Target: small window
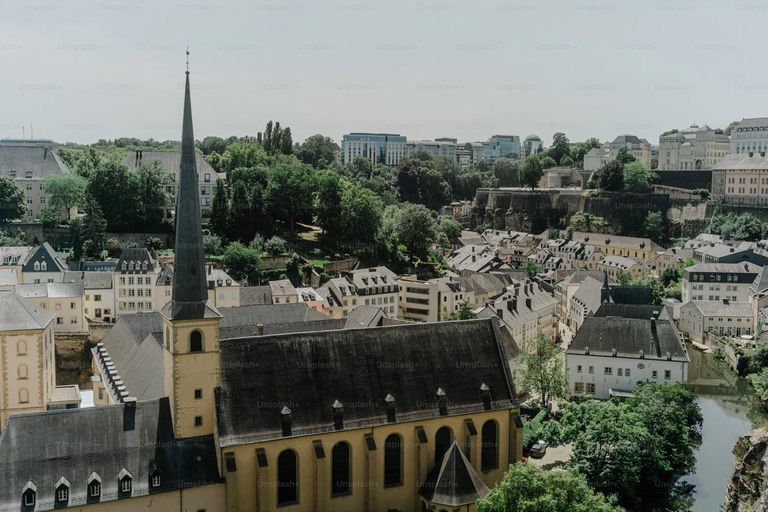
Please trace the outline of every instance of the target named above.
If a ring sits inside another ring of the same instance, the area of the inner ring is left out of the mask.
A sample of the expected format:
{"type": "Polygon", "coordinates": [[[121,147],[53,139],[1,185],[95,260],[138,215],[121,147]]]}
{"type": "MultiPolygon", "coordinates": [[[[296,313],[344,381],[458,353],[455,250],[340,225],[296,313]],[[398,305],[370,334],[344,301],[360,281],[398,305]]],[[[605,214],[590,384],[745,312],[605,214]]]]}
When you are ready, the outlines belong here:
{"type": "Polygon", "coordinates": [[[194,392],[194,398],[197,399],[202,399],[202,389],[195,389],[194,392]]]}
{"type": "Polygon", "coordinates": [[[98,481],[94,481],[89,485],[88,489],[88,493],[91,498],[99,497],[101,493],[101,485],[98,481]]]}
{"type": "Polygon", "coordinates": [[[203,417],[201,416],[195,416],[194,423],[196,427],[202,426],[203,422],[203,417]]]}
{"type": "Polygon", "coordinates": [[[66,486],[62,485],[57,490],[57,501],[61,502],[65,502],[68,501],[69,496],[68,491],[69,493],[69,490],[66,486]]]}
{"type": "Polygon", "coordinates": [[[665,370],[664,373],[664,379],[666,380],[670,380],[671,378],[671,371],[669,370],[665,370]]]}
{"type": "Polygon", "coordinates": [[[129,477],[124,477],[122,481],[120,486],[122,494],[123,493],[130,493],[132,488],[132,479],[129,477]]]}
{"type": "Polygon", "coordinates": [[[151,486],[154,488],[159,488],[161,485],[162,480],[161,476],[159,472],[155,472],[151,477],[151,486]]]}

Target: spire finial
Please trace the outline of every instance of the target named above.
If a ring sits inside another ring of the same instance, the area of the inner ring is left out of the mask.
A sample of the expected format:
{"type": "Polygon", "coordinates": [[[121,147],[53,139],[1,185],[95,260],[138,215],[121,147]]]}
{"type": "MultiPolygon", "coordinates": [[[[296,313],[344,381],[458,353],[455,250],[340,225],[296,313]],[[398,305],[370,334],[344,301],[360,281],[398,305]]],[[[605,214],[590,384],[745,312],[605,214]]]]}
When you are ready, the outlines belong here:
{"type": "Polygon", "coordinates": [[[189,53],[190,55],[189,49],[189,45],[187,45],[186,54],[186,73],[188,76],[189,72],[189,53]]]}

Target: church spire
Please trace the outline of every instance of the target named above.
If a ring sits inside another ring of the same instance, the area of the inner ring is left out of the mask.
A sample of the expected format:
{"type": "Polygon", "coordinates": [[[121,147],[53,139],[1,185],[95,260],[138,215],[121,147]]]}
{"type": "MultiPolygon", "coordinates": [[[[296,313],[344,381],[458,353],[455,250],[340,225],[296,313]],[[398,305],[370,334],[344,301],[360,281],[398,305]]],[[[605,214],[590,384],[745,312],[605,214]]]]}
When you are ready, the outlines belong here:
{"type": "Polygon", "coordinates": [[[202,318],[207,316],[205,304],[208,298],[203,246],[198,176],[196,163],[195,144],[193,129],[188,62],[188,50],[181,148],[181,162],[179,174],[179,187],[176,206],[175,262],[172,298],[167,315],[170,319],[202,318]]]}

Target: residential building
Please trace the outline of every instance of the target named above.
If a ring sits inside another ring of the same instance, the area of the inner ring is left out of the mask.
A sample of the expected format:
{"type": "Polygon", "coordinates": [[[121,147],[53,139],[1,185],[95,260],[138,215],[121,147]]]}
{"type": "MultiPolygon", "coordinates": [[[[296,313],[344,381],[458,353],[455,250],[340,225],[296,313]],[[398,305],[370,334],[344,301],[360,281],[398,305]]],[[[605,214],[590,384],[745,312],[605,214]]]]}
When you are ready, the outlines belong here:
{"type": "Polygon", "coordinates": [[[651,169],[651,144],[645,139],[641,139],[633,135],[619,135],[611,143],[607,143],[600,147],[591,149],[584,157],[584,171],[595,171],[610,161],[616,159],[621,149],[626,148],[631,156],[644,165],[647,169],[651,169]]]}
{"type": "Polygon", "coordinates": [[[87,319],[92,322],[102,322],[109,323],[115,321],[115,296],[114,289],[113,272],[100,272],[68,271],[64,273],[63,283],[81,283],[84,288],[84,314],[87,319]]]}
{"type": "Polygon", "coordinates": [[[399,301],[399,288],[397,282],[397,275],[386,267],[380,266],[350,271],[342,272],[341,276],[354,286],[359,296],[358,305],[375,306],[381,308],[390,317],[397,317],[399,301]]]}
{"type": "MultiPolygon", "coordinates": [[[[177,198],[179,187],[181,153],[177,151],[133,151],[121,163],[134,172],[138,172],[142,165],[151,165],[155,162],[165,172],[172,176],[172,183],[166,185],[166,192],[177,198]]],[[[225,175],[217,173],[210,164],[208,164],[202,154],[196,153],[196,163],[198,170],[198,183],[200,194],[201,210],[204,217],[209,216],[217,179],[225,180],[225,175]]],[[[175,205],[175,200],[172,205],[165,209],[165,217],[172,218],[175,205]]]]}
{"type": "Polygon", "coordinates": [[[526,137],[522,146],[523,154],[520,156],[524,158],[528,156],[540,153],[544,150],[544,147],[541,139],[538,135],[532,134],[526,137]]]}
{"type": "Polygon", "coordinates": [[[323,311],[323,299],[319,293],[314,289],[310,287],[301,287],[297,288],[298,302],[306,304],[309,308],[322,313],[323,311]]]}
{"type": "Polygon", "coordinates": [[[755,280],[762,271],[762,267],[750,262],[743,263],[699,263],[683,269],[681,285],[682,293],[681,299],[684,304],[693,301],[714,301],[718,302],[725,298],[733,302],[747,302],[750,289],[755,280]]]}
{"type": "Polygon", "coordinates": [[[600,272],[603,281],[597,281],[590,272],[574,292],[568,303],[568,310],[565,317],[561,317],[572,332],[577,332],[589,316],[595,314],[603,304],[613,304],[636,305],[650,304],[653,299],[650,288],[646,286],[620,285],[612,284],[607,274],[600,272]]]}
{"type": "Polygon", "coordinates": [[[457,145],[456,150],[456,158],[460,166],[464,168],[472,167],[485,158],[484,145],[482,142],[468,142],[461,145],[457,145]]]}
{"type": "Polygon", "coordinates": [[[11,269],[16,271],[16,274],[20,282],[22,282],[23,276],[23,266],[26,262],[33,251],[33,247],[21,246],[11,246],[7,247],[0,247],[0,269],[11,269]]]}
{"type": "Polygon", "coordinates": [[[462,302],[467,301],[476,308],[475,290],[482,288],[470,277],[469,279],[448,277],[438,278],[420,282],[414,275],[402,275],[398,281],[399,289],[399,314],[408,320],[428,322],[444,321],[452,314],[457,312],[462,302]]]}
{"type": "Polygon", "coordinates": [[[40,284],[20,284],[16,286],[16,294],[39,307],[54,314],[55,318],[53,330],[56,334],[86,333],[90,331],[84,313],[84,287],[82,283],[42,283],[40,284]]]}
{"type": "Polygon", "coordinates": [[[17,272],[15,268],[4,268],[0,267],[0,290],[11,291],[15,291],[15,287],[19,282],[19,277],[17,272]]]}
{"type": "Polygon", "coordinates": [[[0,391],[4,397],[0,405],[0,429],[5,430],[9,417],[13,415],[45,411],[45,401],[55,387],[55,377],[54,312],[44,309],[10,291],[0,291],[0,342],[4,361],[0,369],[0,391]]]}
{"type": "Polygon", "coordinates": [[[611,255],[603,258],[597,265],[597,269],[604,272],[613,279],[617,279],[621,273],[626,274],[634,278],[643,276],[648,273],[649,268],[642,260],[638,260],[630,257],[617,256],[611,255]]]}
{"type": "Polygon", "coordinates": [[[730,151],[730,138],[721,131],[713,129],[706,125],[700,127],[694,124],[684,130],[670,134],[660,136],[659,151],[659,170],[700,170],[713,169],[720,159],[728,155],[730,151]]]}
{"type": "Polygon", "coordinates": [[[768,118],[748,118],[744,119],[732,129],[730,137],[730,153],[735,154],[748,155],[750,152],[756,155],[768,152],[768,118]]]}
{"type": "Polygon", "coordinates": [[[754,154],[742,153],[738,154],[731,154],[721,159],[713,166],[712,177],[712,199],[732,204],[761,205],[768,205],[768,159],[764,153],[754,154]]]}
{"type": "Polygon", "coordinates": [[[768,264],[768,255],[764,252],[755,250],[758,248],[756,244],[748,242],[743,242],[736,246],[729,244],[716,243],[712,243],[700,245],[692,249],[692,256],[694,261],[706,263],[727,263],[750,262],[760,265],[768,264]]]}
{"type": "Polygon", "coordinates": [[[212,301],[217,308],[232,307],[240,306],[240,284],[232,278],[222,269],[214,268],[212,264],[207,264],[207,276],[208,298],[212,301]]]}
{"type": "Polygon", "coordinates": [[[354,283],[349,282],[346,278],[341,277],[332,279],[316,290],[323,299],[323,309],[324,313],[332,318],[340,319],[345,316],[359,305],[359,296],[354,283]]]}
{"type": "Polygon", "coordinates": [[[704,343],[704,333],[713,333],[723,336],[733,336],[737,337],[754,334],[753,308],[749,302],[732,302],[726,298],[721,301],[706,301],[694,300],[682,305],[680,310],[679,329],[684,334],[693,342],[704,343]]]}
{"type": "Polygon", "coordinates": [[[685,262],[692,259],[693,255],[693,251],[689,249],[674,247],[660,253],[648,260],[647,264],[652,274],[657,277],[661,277],[665,270],[674,270],[683,269],[685,262]]]}
{"type": "Polygon", "coordinates": [[[612,304],[603,304],[594,315],[586,319],[566,350],[569,386],[572,396],[587,394],[599,399],[607,399],[613,396],[625,396],[631,393],[640,381],[662,383],[687,382],[689,358],[677,328],[666,309],[660,306],[612,304]]]}
{"type": "MultiPolygon", "coordinates": [[[[608,256],[614,255],[619,256],[629,257],[644,261],[648,261],[658,253],[666,250],[648,238],[610,235],[574,231],[570,239],[595,246],[603,255],[608,256]]],[[[546,232],[541,235],[544,239],[549,239],[546,232]]]]}
{"type": "Polygon", "coordinates": [[[298,303],[298,293],[296,289],[288,279],[272,281],[269,282],[272,299],[274,304],[281,304],[298,303]]]}
{"type": "Polygon", "coordinates": [[[341,148],[342,164],[349,164],[358,156],[362,156],[370,160],[372,164],[380,163],[390,166],[397,166],[406,155],[406,136],[397,134],[375,133],[364,133],[360,132],[342,135],[341,148]]]}
{"type": "Polygon", "coordinates": [[[521,144],[519,136],[513,135],[493,135],[483,143],[483,147],[484,159],[492,163],[497,159],[502,157],[515,159],[519,159],[521,154],[521,144]]]}
{"type": "Polygon", "coordinates": [[[170,299],[170,286],[172,282],[172,272],[169,268],[164,272],[157,260],[154,250],[143,248],[125,248],[119,259],[113,277],[113,286],[116,304],[115,309],[117,318],[124,314],[145,311],[158,311],[170,299]],[[162,290],[156,290],[156,286],[162,286],[162,290]]]}
{"type": "Polygon", "coordinates": [[[25,284],[50,283],[62,283],[66,265],[60,260],[56,252],[47,241],[42,244],[42,245],[34,249],[22,266],[22,279],[25,284]]]}
{"type": "MultiPolygon", "coordinates": [[[[55,153],[56,143],[49,140],[15,140],[5,139],[0,142],[0,175],[11,177],[24,193],[26,200],[26,213],[21,217],[26,220],[38,219],[41,211],[49,206],[50,198],[44,189],[44,180],[49,176],[61,176],[69,172],[66,166],[55,153]]],[[[65,217],[65,212],[60,213],[65,217]]]]}
{"type": "MultiPolygon", "coordinates": [[[[564,320],[568,317],[568,312],[570,308],[570,301],[574,294],[587,277],[591,277],[599,283],[603,283],[606,276],[605,272],[581,269],[570,273],[563,279],[555,283],[553,294],[558,303],[558,317],[564,320]]],[[[614,283],[610,279],[608,283],[614,283]]]]}
{"type": "Polygon", "coordinates": [[[410,157],[417,153],[425,153],[429,155],[433,158],[443,157],[452,159],[452,160],[456,158],[456,142],[452,140],[450,141],[441,141],[437,140],[433,141],[425,140],[408,140],[406,144],[406,156],[410,157]]]}

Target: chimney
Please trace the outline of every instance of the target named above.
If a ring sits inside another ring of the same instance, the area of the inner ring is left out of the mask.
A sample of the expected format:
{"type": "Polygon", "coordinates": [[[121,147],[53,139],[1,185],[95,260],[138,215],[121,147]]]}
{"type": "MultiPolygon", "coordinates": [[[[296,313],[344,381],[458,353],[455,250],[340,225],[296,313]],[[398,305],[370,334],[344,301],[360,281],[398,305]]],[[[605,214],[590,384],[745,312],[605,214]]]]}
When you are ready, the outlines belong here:
{"type": "Polygon", "coordinates": [[[258,323],[260,324],[257,324],[257,328],[258,336],[263,336],[264,334],[264,326],[262,323],[258,323]]]}
{"type": "Polygon", "coordinates": [[[482,383],[480,388],[481,392],[481,396],[484,408],[484,410],[492,410],[491,399],[491,395],[490,388],[486,383],[482,383]]]}
{"type": "Polygon", "coordinates": [[[441,387],[440,386],[436,392],[436,397],[437,399],[439,412],[441,416],[447,416],[448,412],[447,411],[448,402],[447,404],[447,395],[445,391],[441,387]]]}
{"type": "Polygon", "coordinates": [[[332,406],[333,410],[334,426],[335,430],[343,430],[344,426],[344,411],[343,404],[339,400],[335,400],[332,406]]]}
{"type": "Polygon", "coordinates": [[[730,254],[731,253],[733,253],[735,249],[732,247],[729,249],[730,254]]]}
{"type": "Polygon", "coordinates": [[[476,256],[474,255],[472,255],[472,262],[474,263],[476,260],[476,256]]]}
{"type": "Polygon", "coordinates": [[[497,316],[501,319],[503,319],[503,308],[499,307],[496,310],[496,312],[497,316]]]}
{"type": "Polygon", "coordinates": [[[44,160],[47,159],[48,149],[48,147],[45,147],[44,150],[44,156],[43,158],[44,160]]]}
{"type": "Polygon", "coordinates": [[[290,409],[285,405],[280,412],[281,416],[282,428],[282,434],[284,437],[288,437],[292,435],[292,413],[290,409]]]}
{"type": "Polygon", "coordinates": [[[387,413],[387,422],[392,423],[396,422],[396,407],[395,398],[391,394],[387,394],[385,398],[387,413]]]}
{"type": "Polygon", "coordinates": [[[532,302],[530,298],[526,298],[525,301],[526,307],[527,309],[531,309],[531,306],[532,302]]]}
{"type": "Polygon", "coordinates": [[[137,401],[135,397],[128,397],[124,399],[123,422],[123,431],[131,431],[135,430],[135,425],[136,405],[137,401]]]}

